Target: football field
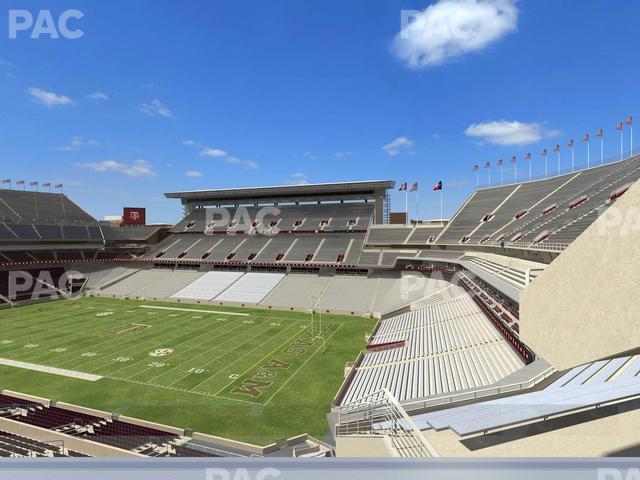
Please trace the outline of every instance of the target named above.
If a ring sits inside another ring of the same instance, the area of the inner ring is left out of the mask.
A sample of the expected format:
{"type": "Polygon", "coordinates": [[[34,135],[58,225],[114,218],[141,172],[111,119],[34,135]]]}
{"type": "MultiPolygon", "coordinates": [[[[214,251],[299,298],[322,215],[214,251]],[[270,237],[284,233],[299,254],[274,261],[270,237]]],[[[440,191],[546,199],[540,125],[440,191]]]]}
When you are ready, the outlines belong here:
{"type": "Polygon", "coordinates": [[[343,379],[344,363],[353,361],[364,345],[364,334],[373,328],[373,319],[326,315],[312,323],[310,314],[98,298],[79,298],[0,311],[0,387],[132,416],[184,428],[263,444],[282,437],[306,432],[318,436],[324,435],[330,403],[343,379]]]}

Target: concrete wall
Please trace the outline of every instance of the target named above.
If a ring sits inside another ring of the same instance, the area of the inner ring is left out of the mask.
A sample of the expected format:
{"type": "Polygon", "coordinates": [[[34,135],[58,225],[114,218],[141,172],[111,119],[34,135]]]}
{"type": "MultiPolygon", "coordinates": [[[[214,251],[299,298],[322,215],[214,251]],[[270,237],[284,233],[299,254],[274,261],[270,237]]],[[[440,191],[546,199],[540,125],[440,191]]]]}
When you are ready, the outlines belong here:
{"type": "Polygon", "coordinates": [[[338,436],[336,439],[336,457],[382,458],[383,457],[395,457],[390,445],[390,441],[387,437],[378,435],[356,435],[352,436],[338,436]]]}
{"type": "Polygon", "coordinates": [[[520,330],[522,339],[537,353],[559,369],[567,368],[575,365],[640,347],[640,320],[638,316],[640,304],[640,183],[639,181],[610,207],[531,284],[520,295],[520,330]]]}

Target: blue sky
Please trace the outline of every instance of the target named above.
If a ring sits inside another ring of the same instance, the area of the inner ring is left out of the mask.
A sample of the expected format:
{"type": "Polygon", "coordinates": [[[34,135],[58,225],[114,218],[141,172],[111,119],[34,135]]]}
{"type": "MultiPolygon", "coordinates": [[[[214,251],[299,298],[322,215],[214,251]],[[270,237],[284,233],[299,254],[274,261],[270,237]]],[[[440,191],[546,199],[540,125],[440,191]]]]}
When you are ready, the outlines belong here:
{"type": "MultiPolygon", "coordinates": [[[[97,218],[121,212],[123,206],[145,206],[152,222],[176,222],[182,213],[179,204],[161,196],[167,191],[222,187],[380,179],[421,183],[422,217],[439,217],[439,196],[429,190],[440,179],[445,183],[445,215],[452,215],[476,185],[471,165],[518,155],[521,178],[529,171],[521,156],[532,151],[534,176],[545,173],[539,151],[561,143],[564,169],[568,166],[567,140],[574,137],[577,164],[586,162],[582,134],[592,132],[592,158],[600,159],[595,130],[605,128],[606,157],[618,154],[620,146],[615,123],[638,111],[640,65],[633,59],[640,46],[636,28],[640,5],[637,1],[478,0],[402,1],[340,0],[308,1],[99,1],[63,0],[52,2],[7,0],[0,9],[0,151],[3,178],[65,183],[65,192],[97,218]],[[31,31],[18,31],[15,39],[9,38],[8,17],[11,9],[29,10],[35,18],[41,9],[50,9],[54,20],[66,9],[78,9],[85,17],[68,22],[71,29],[80,28],[85,34],[79,39],[30,38],[31,31]],[[413,11],[402,35],[401,10],[413,11]]],[[[404,194],[393,192],[394,211],[404,209],[404,194]]],[[[505,178],[513,179],[513,172],[505,168],[505,178]]]]}

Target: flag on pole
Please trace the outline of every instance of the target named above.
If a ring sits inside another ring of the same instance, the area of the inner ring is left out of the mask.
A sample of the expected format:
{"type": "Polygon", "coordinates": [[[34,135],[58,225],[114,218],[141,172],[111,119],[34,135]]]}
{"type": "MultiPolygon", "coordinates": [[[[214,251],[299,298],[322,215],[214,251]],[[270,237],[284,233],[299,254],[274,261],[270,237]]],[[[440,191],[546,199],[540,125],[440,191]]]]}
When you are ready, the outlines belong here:
{"type": "Polygon", "coordinates": [[[2,185],[3,184],[11,183],[11,179],[3,179],[2,181],[2,185]]]}
{"type": "Polygon", "coordinates": [[[477,171],[479,170],[479,166],[478,164],[474,164],[472,168],[472,171],[477,171]]]}
{"type": "Polygon", "coordinates": [[[41,185],[44,187],[51,187],[51,183],[50,182],[46,182],[41,185]]]}
{"type": "Polygon", "coordinates": [[[17,182],[16,180],[16,185],[25,185],[25,181],[23,180],[18,180],[17,182]]]}
{"type": "Polygon", "coordinates": [[[590,137],[589,133],[585,133],[585,134],[582,139],[583,142],[589,142],[590,137]]]}
{"type": "Polygon", "coordinates": [[[541,156],[546,157],[548,155],[548,151],[545,147],[541,153],[541,156]]]}
{"type": "Polygon", "coordinates": [[[497,166],[502,167],[504,164],[503,159],[499,159],[497,163],[497,166]]]}
{"type": "Polygon", "coordinates": [[[55,183],[54,188],[63,188],[63,184],[61,183],[57,184],[56,185],[55,183]]]}
{"type": "Polygon", "coordinates": [[[573,148],[574,146],[574,140],[572,139],[568,142],[567,147],[569,148],[573,148]]]}
{"type": "Polygon", "coordinates": [[[555,152],[559,152],[560,150],[560,145],[558,144],[554,147],[553,151],[555,152]]]}
{"type": "Polygon", "coordinates": [[[616,129],[619,130],[623,130],[623,122],[621,121],[620,120],[617,124],[616,129]]]}
{"type": "Polygon", "coordinates": [[[38,184],[38,182],[37,181],[33,181],[29,183],[29,186],[37,186],[38,184]]]}
{"type": "Polygon", "coordinates": [[[629,115],[625,122],[626,124],[631,126],[632,124],[633,126],[633,119],[631,115],[629,115]]]}
{"type": "Polygon", "coordinates": [[[510,159],[510,163],[512,163],[512,164],[517,162],[517,158],[516,156],[512,156],[511,161],[510,159]]]}
{"type": "Polygon", "coordinates": [[[441,181],[440,181],[433,187],[433,191],[437,191],[442,190],[443,186],[443,182],[441,181]]]}
{"type": "Polygon", "coordinates": [[[484,166],[484,168],[489,168],[491,167],[491,163],[490,162],[486,162],[484,166]]]}
{"type": "Polygon", "coordinates": [[[603,129],[599,129],[596,134],[597,137],[602,138],[604,135],[603,129]]]}
{"type": "Polygon", "coordinates": [[[524,160],[531,160],[532,156],[532,155],[530,152],[526,154],[524,158],[526,159],[524,160]]]}
{"type": "Polygon", "coordinates": [[[411,192],[415,192],[418,191],[418,182],[415,182],[412,186],[409,191],[411,192]]]}
{"type": "Polygon", "coordinates": [[[401,184],[399,189],[397,190],[400,191],[406,191],[408,190],[408,186],[407,182],[405,182],[401,184]]]}

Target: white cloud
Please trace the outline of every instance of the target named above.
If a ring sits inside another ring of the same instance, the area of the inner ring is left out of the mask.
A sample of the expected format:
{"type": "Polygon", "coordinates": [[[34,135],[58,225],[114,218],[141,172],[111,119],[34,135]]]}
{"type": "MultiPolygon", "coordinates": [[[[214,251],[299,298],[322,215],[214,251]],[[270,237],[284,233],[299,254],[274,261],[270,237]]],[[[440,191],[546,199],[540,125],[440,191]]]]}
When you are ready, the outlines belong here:
{"type": "Polygon", "coordinates": [[[75,151],[81,148],[86,147],[97,147],[102,144],[96,140],[88,139],[78,136],[77,136],[72,138],[72,139],[68,144],[52,148],[55,150],[64,151],[75,151]]]}
{"type": "Polygon", "coordinates": [[[259,165],[255,161],[247,160],[243,160],[235,156],[230,155],[229,153],[221,149],[209,147],[193,140],[189,139],[181,141],[184,146],[192,146],[198,148],[200,156],[214,158],[223,159],[225,163],[244,166],[250,169],[258,169],[259,165]]]}
{"type": "Polygon", "coordinates": [[[510,121],[502,120],[480,123],[471,125],[465,130],[465,134],[470,137],[479,138],[491,144],[507,146],[521,146],[535,143],[545,138],[556,136],[560,133],[555,130],[550,130],[538,123],[523,123],[516,121],[510,121]]]}
{"type": "Polygon", "coordinates": [[[317,159],[317,155],[313,152],[312,151],[308,151],[303,153],[303,156],[308,159],[312,160],[316,160],[317,159]]]}
{"type": "Polygon", "coordinates": [[[35,103],[39,103],[43,105],[48,107],[61,106],[70,106],[76,103],[69,97],[40,89],[39,88],[29,87],[27,90],[32,99],[35,103]]]}
{"type": "Polygon", "coordinates": [[[198,177],[202,177],[203,175],[200,171],[188,170],[185,172],[185,176],[190,177],[194,177],[194,178],[198,177]]]}
{"type": "Polygon", "coordinates": [[[393,53],[411,68],[421,68],[440,64],[450,59],[483,49],[517,29],[518,10],[516,6],[516,0],[440,0],[410,18],[408,22],[394,38],[392,49],[393,53]]]}
{"type": "Polygon", "coordinates": [[[135,177],[153,177],[157,176],[150,163],[141,159],[139,159],[130,164],[121,163],[113,160],[108,160],[100,162],[92,162],[80,164],[76,164],[78,167],[90,169],[99,172],[112,172],[121,173],[128,176],[135,177]]]}
{"type": "Polygon", "coordinates": [[[301,185],[308,184],[308,176],[304,173],[300,172],[296,172],[291,175],[286,181],[285,179],[285,184],[292,185],[301,185]]]}
{"type": "Polygon", "coordinates": [[[109,96],[103,92],[99,91],[97,91],[92,93],[87,96],[89,99],[96,100],[109,100],[109,96]]]}
{"type": "Polygon", "coordinates": [[[388,155],[393,157],[403,152],[409,154],[414,154],[413,145],[414,147],[414,142],[406,137],[402,136],[398,137],[382,147],[382,150],[388,155]]]}
{"type": "Polygon", "coordinates": [[[143,103],[140,108],[140,111],[148,115],[153,116],[158,115],[164,117],[169,118],[173,116],[171,110],[167,107],[157,98],[156,98],[146,103],[143,103]]]}
{"type": "Polygon", "coordinates": [[[227,152],[223,150],[215,148],[206,147],[202,147],[201,151],[200,152],[200,156],[203,156],[217,158],[222,158],[227,156],[227,152]]]}
{"type": "Polygon", "coordinates": [[[349,151],[339,151],[335,153],[335,157],[339,159],[343,159],[349,157],[353,155],[353,153],[349,151]]]}

